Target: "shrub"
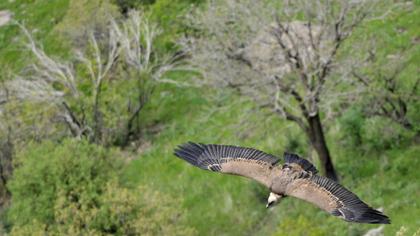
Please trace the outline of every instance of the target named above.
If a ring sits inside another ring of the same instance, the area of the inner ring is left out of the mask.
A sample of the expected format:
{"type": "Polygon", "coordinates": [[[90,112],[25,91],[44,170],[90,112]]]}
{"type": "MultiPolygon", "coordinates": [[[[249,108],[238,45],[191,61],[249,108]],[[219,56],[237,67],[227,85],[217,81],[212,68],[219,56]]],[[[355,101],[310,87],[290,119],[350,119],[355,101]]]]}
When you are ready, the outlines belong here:
{"type": "Polygon", "coordinates": [[[86,141],[67,140],[59,144],[51,142],[45,142],[40,145],[32,144],[23,151],[17,154],[17,166],[14,176],[9,185],[12,196],[12,205],[8,212],[8,219],[12,226],[11,235],[45,235],[100,235],[114,234],[119,235],[148,235],[171,234],[175,235],[194,234],[193,230],[182,224],[183,215],[177,212],[177,200],[152,190],[146,186],[131,189],[121,186],[118,182],[119,173],[122,169],[121,153],[115,150],[110,150],[91,144],[86,141]]]}

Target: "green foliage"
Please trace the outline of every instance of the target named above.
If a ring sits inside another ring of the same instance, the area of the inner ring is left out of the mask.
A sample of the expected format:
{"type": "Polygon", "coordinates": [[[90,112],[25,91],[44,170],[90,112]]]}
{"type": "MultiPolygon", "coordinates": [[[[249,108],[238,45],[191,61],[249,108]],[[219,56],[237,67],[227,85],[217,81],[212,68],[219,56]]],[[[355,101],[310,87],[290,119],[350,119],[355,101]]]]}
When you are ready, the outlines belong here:
{"type": "Polygon", "coordinates": [[[85,45],[87,36],[93,30],[99,32],[106,32],[110,18],[119,16],[118,9],[113,3],[112,5],[110,0],[76,0],[70,2],[66,13],[62,20],[54,28],[60,35],[64,36],[73,43],[85,45]]]}
{"type": "Polygon", "coordinates": [[[352,108],[347,111],[341,116],[339,121],[340,123],[340,128],[342,131],[343,139],[347,142],[344,144],[347,144],[353,146],[358,146],[362,144],[362,131],[365,120],[365,118],[362,112],[356,108],[352,108]]]}
{"type": "Polygon", "coordinates": [[[106,235],[110,234],[121,235],[153,235],[160,234],[189,235],[195,233],[192,229],[184,226],[181,221],[185,215],[178,214],[178,201],[167,195],[162,195],[146,186],[128,189],[118,184],[118,175],[122,167],[122,153],[117,151],[90,144],[86,141],[66,140],[59,144],[48,142],[40,144],[32,144],[17,155],[17,167],[14,177],[9,186],[13,197],[13,203],[8,212],[8,219],[13,227],[10,235],[27,235],[31,233],[47,233],[51,235],[106,235]]]}
{"type": "Polygon", "coordinates": [[[114,183],[107,183],[104,189],[97,201],[94,207],[84,204],[80,206],[75,203],[69,203],[65,196],[59,195],[57,201],[55,208],[55,223],[48,225],[34,220],[30,223],[12,229],[11,235],[31,235],[39,233],[41,235],[47,233],[50,235],[154,235],[194,235],[195,231],[192,228],[186,227],[179,222],[183,216],[176,213],[176,201],[144,187],[132,190],[120,187],[114,183]]]}
{"type": "Polygon", "coordinates": [[[127,14],[130,9],[147,9],[148,13],[150,13],[152,19],[160,25],[164,29],[164,33],[159,37],[157,42],[158,46],[158,50],[166,51],[168,50],[176,50],[176,40],[183,34],[189,32],[189,26],[185,24],[184,17],[188,14],[192,7],[205,4],[206,0],[114,0],[115,4],[119,6],[123,14],[127,14]]]}
{"type": "MultiPolygon", "coordinates": [[[[411,3],[400,5],[388,16],[383,19],[370,21],[356,31],[347,44],[347,49],[344,54],[352,53],[355,46],[363,48],[362,53],[364,58],[360,58],[362,61],[369,57],[369,62],[366,66],[355,69],[359,75],[364,75],[357,81],[366,86],[364,93],[359,96],[359,102],[355,107],[365,113],[367,118],[374,116],[380,116],[400,125],[410,132],[419,134],[418,121],[420,117],[417,111],[420,104],[418,96],[419,93],[418,86],[420,79],[413,75],[418,73],[418,67],[416,63],[420,58],[420,45],[418,42],[418,37],[420,29],[416,20],[420,14],[420,8],[411,3]]],[[[384,122],[380,121],[384,125],[388,127],[384,122]]],[[[378,119],[374,118],[374,122],[378,119]]]]}
{"type": "Polygon", "coordinates": [[[407,134],[405,134],[403,129],[398,125],[389,120],[382,118],[378,117],[374,117],[374,118],[367,120],[363,126],[362,138],[362,142],[366,144],[367,148],[375,150],[384,150],[394,148],[400,145],[405,140],[407,140],[407,134]]]}
{"type": "Polygon", "coordinates": [[[395,148],[402,145],[410,139],[412,135],[401,127],[402,126],[384,117],[375,116],[370,118],[365,116],[359,107],[353,107],[342,115],[339,120],[340,132],[340,139],[342,144],[351,148],[355,148],[374,151],[379,151],[395,148]]]}
{"type": "Polygon", "coordinates": [[[157,0],[150,10],[151,10],[153,14],[161,25],[166,28],[175,23],[175,25],[180,24],[182,19],[180,18],[183,14],[187,13],[190,9],[188,8],[193,5],[197,5],[206,2],[205,0],[157,0]]]}
{"type": "Polygon", "coordinates": [[[164,34],[162,34],[157,43],[160,50],[176,50],[176,40],[181,36],[186,33],[190,30],[190,26],[185,23],[185,17],[189,12],[193,6],[202,4],[206,2],[206,0],[157,0],[152,6],[151,4],[149,11],[151,12],[151,16],[154,21],[158,22],[160,26],[164,29],[164,34]]]}
{"type": "MultiPolygon", "coordinates": [[[[60,21],[66,13],[69,4],[69,0],[57,0],[53,1],[47,0],[28,1],[24,0],[6,1],[0,1],[0,9],[5,9],[10,10],[13,14],[13,20],[24,23],[26,27],[33,29],[34,37],[45,45],[45,52],[61,55],[65,55],[67,51],[66,41],[57,34],[54,30],[55,25],[60,21]]],[[[15,25],[9,24],[0,28],[0,64],[2,65],[2,69],[9,68],[12,72],[17,73],[30,62],[32,58],[26,50],[22,50],[21,35],[21,30],[15,25]]]]}
{"type": "Polygon", "coordinates": [[[95,200],[106,184],[109,180],[116,177],[118,169],[121,168],[121,164],[118,160],[118,154],[113,150],[107,150],[103,148],[88,144],[84,141],[79,143],[73,140],[67,140],[59,144],[48,142],[41,144],[34,143],[30,145],[23,151],[17,154],[16,159],[16,163],[17,167],[15,171],[13,180],[10,182],[9,187],[13,195],[13,205],[9,212],[10,220],[16,225],[22,225],[27,224],[34,220],[48,224],[54,222],[54,206],[57,196],[65,196],[75,203],[85,204],[95,200]]]}
{"type": "Polygon", "coordinates": [[[5,139],[8,135],[12,143],[19,144],[26,142],[29,140],[42,140],[46,138],[57,140],[67,135],[62,132],[63,128],[62,124],[54,125],[51,124],[51,120],[57,112],[57,109],[51,104],[46,105],[38,102],[39,101],[26,101],[22,103],[14,101],[10,101],[2,106],[4,113],[0,114],[0,118],[2,121],[4,126],[0,128],[1,129],[0,138],[5,139]]]}
{"type": "Polygon", "coordinates": [[[296,218],[298,219],[290,219],[290,218],[280,222],[278,226],[278,232],[273,235],[280,236],[302,236],[306,235],[317,236],[327,235],[330,233],[325,229],[323,229],[321,225],[319,225],[312,220],[314,219],[309,218],[309,219],[302,216],[300,216],[296,218]]]}

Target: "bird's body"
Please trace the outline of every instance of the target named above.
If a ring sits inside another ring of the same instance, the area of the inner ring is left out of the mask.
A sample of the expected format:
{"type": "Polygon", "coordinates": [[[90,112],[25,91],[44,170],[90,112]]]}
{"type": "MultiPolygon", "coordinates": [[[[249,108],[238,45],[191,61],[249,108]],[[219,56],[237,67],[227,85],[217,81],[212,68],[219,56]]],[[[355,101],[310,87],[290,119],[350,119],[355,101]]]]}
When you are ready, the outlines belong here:
{"type": "Polygon", "coordinates": [[[236,175],[244,176],[255,180],[269,188],[271,192],[268,201],[267,207],[271,206],[278,202],[283,196],[292,196],[312,203],[324,210],[347,221],[363,223],[390,223],[389,218],[378,211],[370,207],[362,201],[354,194],[339,184],[327,178],[317,175],[317,170],[310,162],[294,154],[286,153],[284,157],[285,162],[283,165],[279,164],[279,158],[255,149],[225,145],[213,145],[197,144],[191,142],[180,146],[175,151],[175,155],[193,165],[206,170],[236,175]]]}

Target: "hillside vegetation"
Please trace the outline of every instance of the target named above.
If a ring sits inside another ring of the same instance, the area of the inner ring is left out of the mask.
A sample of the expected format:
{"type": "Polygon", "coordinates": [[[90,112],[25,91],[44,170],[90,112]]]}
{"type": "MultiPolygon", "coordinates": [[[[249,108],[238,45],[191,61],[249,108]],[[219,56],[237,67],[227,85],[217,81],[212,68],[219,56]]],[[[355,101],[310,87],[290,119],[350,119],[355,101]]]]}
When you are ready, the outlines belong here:
{"type": "MultiPolygon", "coordinates": [[[[378,226],[345,222],[322,211],[310,204],[294,198],[287,198],[274,208],[265,209],[269,191],[257,183],[241,177],[217,174],[195,168],[172,155],[174,148],[187,141],[236,145],[256,148],[280,157],[288,150],[309,158],[321,170],[323,164],[298,124],[274,114],[254,100],[245,98],[239,90],[206,83],[210,73],[204,73],[190,61],[193,57],[178,43],[187,37],[205,38],[212,36],[192,22],[198,11],[205,12],[211,5],[205,0],[160,0],[150,1],[108,0],[8,0],[0,2],[0,10],[13,12],[13,21],[0,27],[0,178],[0,235],[343,235],[361,235],[378,226]],[[150,57],[136,56],[135,50],[148,50],[148,35],[153,30],[157,33],[151,37],[150,57]],[[140,20],[139,27],[141,35],[136,42],[135,31],[128,30],[137,15],[140,20]],[[58,72],[42,68],[57,68],[58,72]],[[66,83],[73,77],[75,83],[66,83]],[[120,41],[111,41],[114,36],[120,41]]],[[[361,60],[375,40],[375,55],[368,67],[360,67],[359,72],[371,80],[367,89],[354,99],[339,103],[327,111],[320,111],[326,140],[339,181],[371,206],[383,209],[393,222],[383,228],[383,235],[420,235],[420,87],[420,1],[390,1],[395,7],[378,4],[376,16],[360,24],[342,46],[339,58],[350,56],[361,60]],[[401,112],[388,116],[369,113],[378,105],[392,110],[392,105],[380,102],[395,99],[401,112]],[[393,74],[398,69],[393,83],[383,82],[393,74]],[[394,68],[400,61],[404,66],[394,68]],[[396,85],[389,90],[390,83],[396,85]]],[[[339,87],[341,92],[359,81],[339,87]]]]}

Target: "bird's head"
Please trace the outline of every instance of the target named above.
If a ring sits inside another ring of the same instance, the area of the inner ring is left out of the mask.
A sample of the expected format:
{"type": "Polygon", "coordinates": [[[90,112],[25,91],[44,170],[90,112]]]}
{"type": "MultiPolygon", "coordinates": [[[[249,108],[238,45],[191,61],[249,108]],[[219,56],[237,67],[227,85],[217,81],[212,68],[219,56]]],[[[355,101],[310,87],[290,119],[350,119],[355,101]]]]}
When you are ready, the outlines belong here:
{"type": "Polygon", "coordinates": [[[267,200],[267,203],[266,208],[268,208],[272,207],[278,203],[283,196],[272,192],[270,192],[270,194],[267,200]]]}

